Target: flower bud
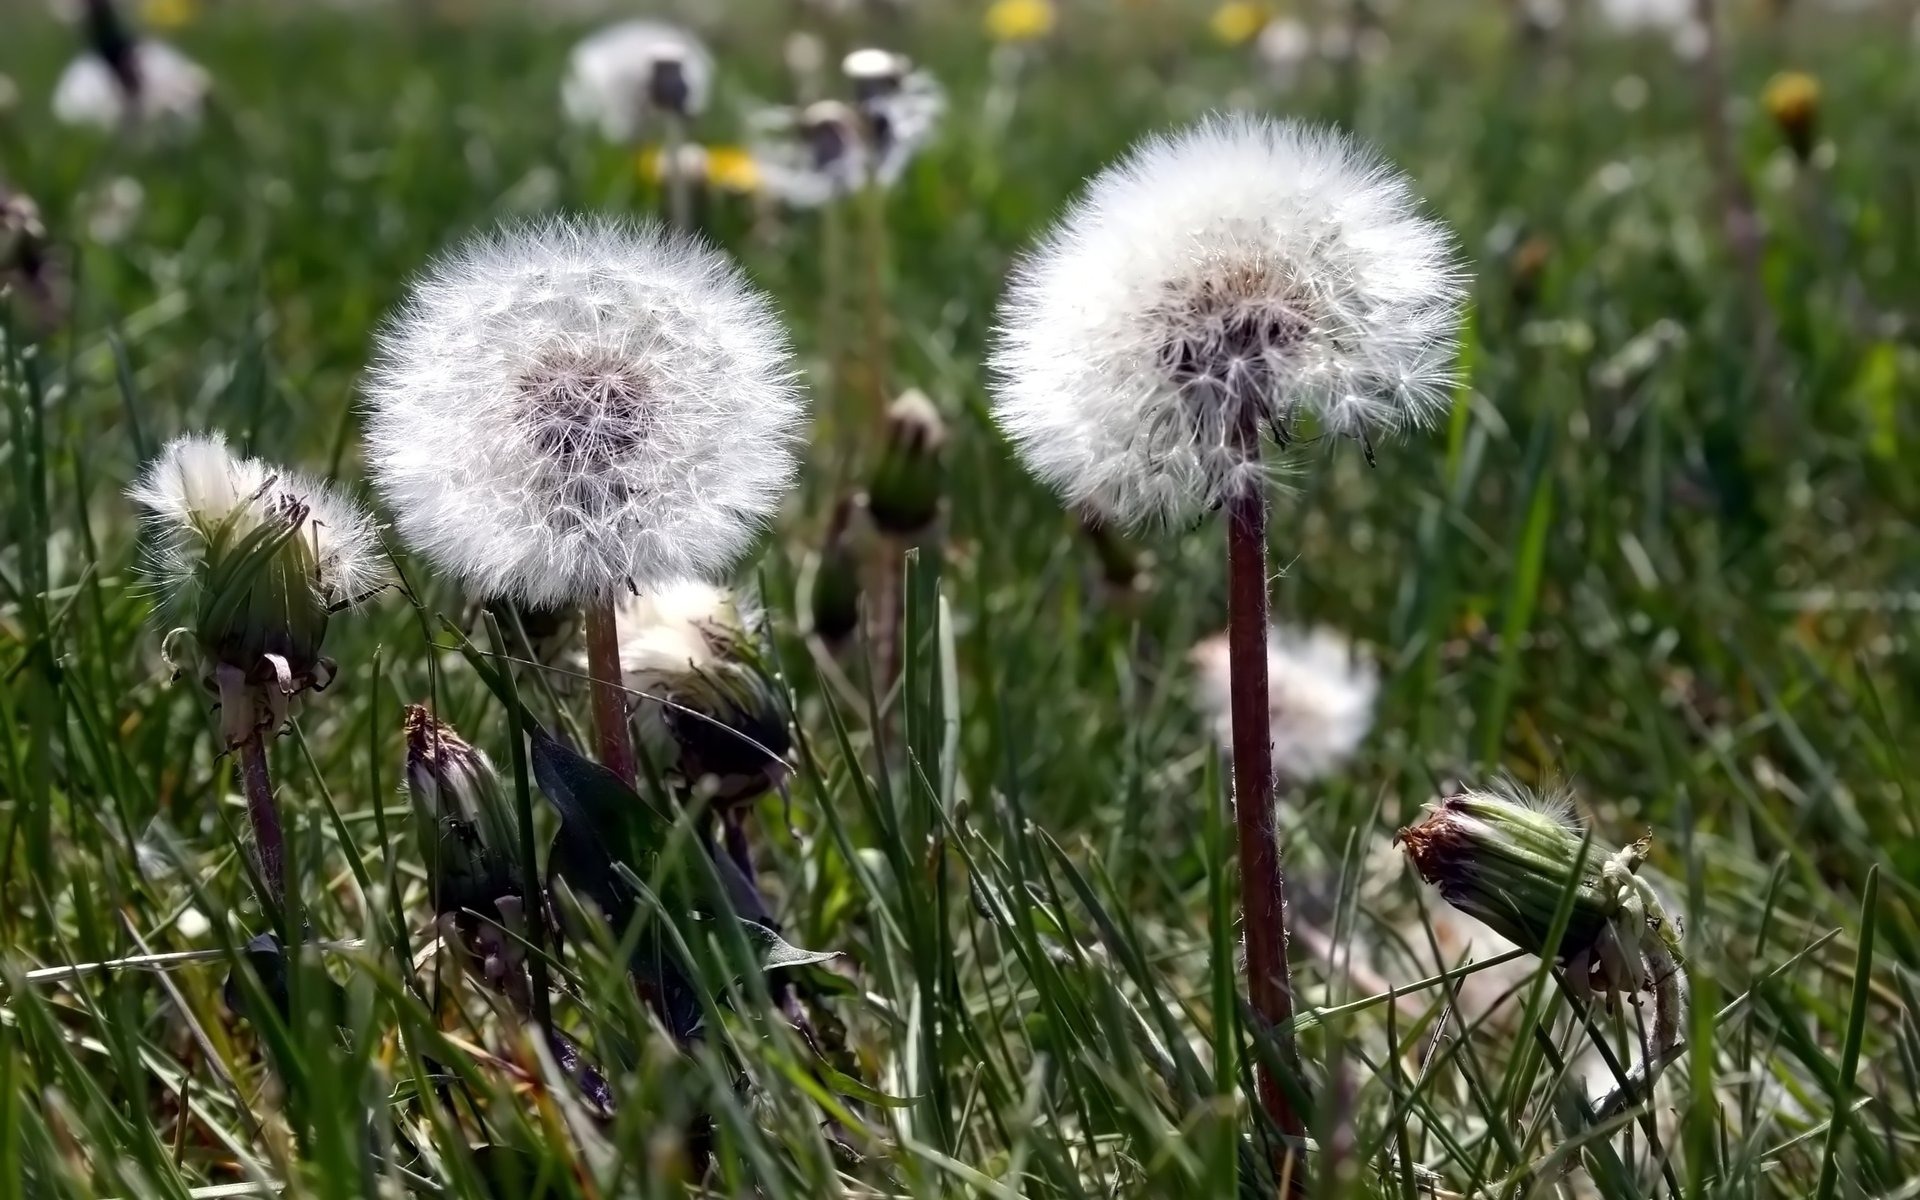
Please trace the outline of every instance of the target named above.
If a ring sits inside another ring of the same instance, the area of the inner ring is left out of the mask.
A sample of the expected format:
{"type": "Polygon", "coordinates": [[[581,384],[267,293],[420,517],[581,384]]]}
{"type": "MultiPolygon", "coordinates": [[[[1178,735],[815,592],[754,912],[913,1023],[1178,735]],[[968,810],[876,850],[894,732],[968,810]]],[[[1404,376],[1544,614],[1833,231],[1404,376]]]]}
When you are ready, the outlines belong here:
{"type": "Polygon", "coordinates": [[[850,529],[853,506],[852,500],[843,499],[837,503],[824,540],[808,594],[812,632],[830,646],[836,646],[852,634],[858,625],[861,593],[860,566],[850,529]]]}
{"type": "Polygon", "coordinates": [[[939,515],[943,491],[943,450],[947,435],[945,424],[936,406],[920,391],[912,388],[893,401],[886,411],[886,442],[869,482],[867,506],[877,528],[899,538],[913,538],[925,532],[939,515]]]}
{"type": "Polygon", "coordinates": [[[284,724],[292,701],[303,692],[326,687],[334,665],[320,653],[332,614],[364,599],[384,584],[385,571],[372,518],[323,484],[255,460],[235,458],[217,436],[180,438],[168,446],[128,494],[144,508],[153,539],[147,568],[172,627],[164,644],[171,662],[219,693],[226,743],[236,746],[259,727],[284,724]]]}
{"type": "Polygon", "coordinates": [[[1454,907],[1476,918],[1519,947],[1543,955],[1557,909],[1570,882],[1575,890],[1571,919],[1557,950],[1556,958],[1564,962],[1586,953],[1599,941],[1620,906],[1616,892],[1602,877],[1608,852],[1596,845],[1585,846],[1582,832],[1566,813],[1539,808],[1494,793],[1467,791],[1430,804],[1425,819],[1398,832],[1396,839],[1420,874],[1454,907]]]}
{"type": "Polygon", "coordinates": [[[659,763],[688,785],[709,789],[717,802],[730,803],[755,798],[784,779],[791,742],[784,708],[772,683],[754,657],[750,621],[730,591],[691,582],[635,597],[617,612],[624,683],[639,698],[634,710],[637,740],[659,763]]]}
{"type": "Polygon", "coordinates": [[[501,781],[489,758],[431,715],[426,708],[414,704],[405,711],[406,779],[419,827],[437,913],[491,913],[502,897],[519,895],[511,864],[512,840],[501,781]]]}
{"type": "Polygon", "coordinates": [[[1802,72],[1789,71],[1774,75],[1763,91],[1763,105],[1781,132],[1783,138],[1798,160],[1804,163],[1810,158],[1815,139],[1820,101],[1820,85],[1814,77],[1802,72]]]}

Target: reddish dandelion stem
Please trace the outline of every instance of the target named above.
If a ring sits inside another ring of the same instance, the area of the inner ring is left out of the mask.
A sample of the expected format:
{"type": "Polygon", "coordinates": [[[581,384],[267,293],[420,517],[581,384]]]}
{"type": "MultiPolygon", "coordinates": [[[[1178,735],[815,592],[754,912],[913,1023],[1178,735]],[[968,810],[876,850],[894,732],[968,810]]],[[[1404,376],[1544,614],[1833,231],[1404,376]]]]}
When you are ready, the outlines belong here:
{"type": "Polygon", "coordinates": [[[284,909],[287,890],[284,835],[275,800],[268,765],[264,734],[256,727],[238,747],[239,768],[253,832],[260,873],[266,893],[262,898],[269,910],[284,909]]]}
{"type": "MultiPolygon", "coordinates": [[[[1225,505],[1228,529],[1230,685],[1234,803],[1250,1008],[1288,1068],[1296,1062],[1291,1033],[1293,1008],[1287,959],[1286,896],[1274,819],[1275,775],[1271,750],[1267,641],[1269,620],[1266,542],[1267,497],[1258,482],[1249,485],[1225,505]]],[[[1278,1130],[1292,1138],[1304,1135],[1304,1126],[1274,1071],[1261,1062],[1257,1066],[1259,1102],[1278,1130]]],[[[1296,1173],[1290,1143],[1273,1146],[1272,1159],[1276,1180],[1296,1173]]],[[[1242,440],[1248,454],[1258,454],[1257,430],[1242,428],[1242,440]]]]}
{"type": "Polygon", "coordinates": [[[631,787],[636,784],[636,767],[619,657],[618,639],[613,604],[610,600],[591,603],[585,607],[585,628],[593,713],[601,763],[631,787]]]}

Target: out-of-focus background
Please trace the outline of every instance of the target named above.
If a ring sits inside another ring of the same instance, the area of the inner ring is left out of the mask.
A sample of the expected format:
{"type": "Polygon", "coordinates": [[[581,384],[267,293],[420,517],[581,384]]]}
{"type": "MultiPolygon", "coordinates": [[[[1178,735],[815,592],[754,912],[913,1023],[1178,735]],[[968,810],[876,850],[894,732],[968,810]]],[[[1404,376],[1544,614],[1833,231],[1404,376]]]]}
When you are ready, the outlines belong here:
{"type": "Polygon", "coordinates": [[[1140,136],[1226,108],[1340,124],[1396,162],[1457,238],[1475,279],[1452,411],[1439,428],[1381,444],[1300,446],[1274,516],[1276,617],[1336,629],[1381,681],[1372,733],[1342,770],[1288,795],[1284,819],[1322,1195],[1913,1196],[1920,1165],[1920,641],[1920,17],[1912,0],[1416,0],[572,3],[125,1],[122,32],[189,60],[148,71],[180,93],[119,106],[63,79],[91,44],[86,5],[0,9],[0,267],[10,282],[0,523],[0,1196],[309,1195],[1226,1196],[1247,1176],[1226,811],[1200,652],[1226,615],[1216,523],[1136,535],[1088,528],[1019,467],[989,420],[983,357],[1006,272],[1091,175],[1140,136]],[[433,915],[402,781],[401,706],[428,702],[506,765],[507,722],[447,631],[481,627],[458,589],[410,563],[415,604],[391,595],[330,631],[339,677],[274,751],[317,951],[282,1025],[267,1034],[223,990],[235,947],[261,928],[235,848],[241,813],[200,692],[163,663],[123,489],[166,438],[201,429],[362,490],[357,389],[378,327],[412,274],[469,231],[560,211],[664,215],[677,161],[690,219],[773,295],[799,349],[816,417],[803,480],[743,583],[756,592],[796,740],[790,793],[757,801],[754,852],[786,938],[841,957],[808,971],[808,1037],[742,1000],[697,1051],[667,1052],[598,946],[574,944],[562,1020],[612,1082],[584,1100],[495,1004],[428,979],[433,915]],[[1575,1022],[1525,958],[1439,988],[1427,976],[1490,950],[1417,887],[1389,840],[1441,788],[1496,776],[1569,785],[1600,843],[1653,836],[1647,873],[1683,920],[1694,989],[1689,1045],[1643,1112],[1611,1118],[1587,1105],[1613,1082],[1592,1035],[1635,1059],[1631,1006],[1575,1022]],[[712,54],[712,101],[687,123],[612,130],[571,120],[561,97],[573,47],[613,21],[671,21],[712,54]],[[863,46],[891,50],[932,100],[880,179],[848,185],[820,156],[815,104],[856,98],[842,59],[863,46]],[[898,579],[905,544],[858,517],[892,398],[915,387],[946,423],[942,514],[898,579]],[[819,573],[844,560],[905,595],[900,664],[818,636],[819,573]]]}

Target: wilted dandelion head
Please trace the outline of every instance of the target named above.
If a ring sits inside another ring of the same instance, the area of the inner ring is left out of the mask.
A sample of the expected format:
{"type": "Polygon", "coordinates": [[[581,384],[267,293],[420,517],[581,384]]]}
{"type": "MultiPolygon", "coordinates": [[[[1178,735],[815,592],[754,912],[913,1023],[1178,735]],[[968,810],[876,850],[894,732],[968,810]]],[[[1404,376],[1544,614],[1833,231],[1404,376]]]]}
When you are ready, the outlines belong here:
{"type": "Polygon", "coordinates": [[[759,795],[785,777],[790,738],[784,708],[752,645],[759,616],[752,605],[733,590],[700,583],[686,583],[631,597],[616,612],[622,680],[640,699],[633,712],[640,743],[659,764],[670,767],[687,782],[708,785],[718,801],[738,801],[759,795]]]}
{"type": "Polygon", "coordinates": [[[648,20],[634,20],[617,23],[586,38],[573,48],[562,86],[563,108],[574,122],[595,127],[610,141],[629,142],[635,139],[651,115],[692,116],[704,110],[710,97],[714,70],[712,56],[697,38],[676,26],[648,20]]]}
{"type": "Polygon", "coordinates": [[[198,124],[212,82],[203,68],[167,43],[145,40],[131,44],[115,63],[92,50],[70,62],[56,84],[51,107],[56,118],[65,124],[110,130],[131,124],[189,128],[198,124]]]}
{"type": "Polygon", "coordinates": [[[1419,214],[1408,180],[1338,133],[1254,117],[1213,117],[1176,136],[1152,138],[1097,177],[1044,243],[1017,268],[1003,305],[992,365],[996,378],[995,417],[1032,469],[1074,502],[1126,523],[1177,518],[1225,499],[1259,478],[1257,440],[1262,425],[1284,439],[1302,414],[1332,432],[1357,436],[1422,423],[1441,406],[1449,381],[1463,292],[1449,234],[1419,214]]]}
{"type": "MultiPolygon", "coordinates": [[[[1275,771],[1284,779],[1302,783],[1333,774],[1351,758],[1372,727],[1379,680],[1376,665],[1338,631],[1326,627],[1306,628],[1274,626],[1268,636],[1269,727],[1275,771]]],[[[1203,703],[1222,745],[1231,744],[1230,659],[1226,638],[1222,634],[1202,642],[1193,652],[1203,703]]]]}
{"type": "Polygon", "coordinates": [[[410,546],[479,595],[539,607],[604,601],[628,591],[719,573],[747,548],[776,508],[795,468],[793,448],[804,413],[787,342],[769,301],[718,251],[653,225],[584,218],[507,229],[473,239],[427,269],[385,331],[369,383],[368,457],[376,481],[410,546]]]}
{"type": "Polygon", "coordinates": [[[230,453],[221,434],[182,437],[170,443],[128,491],[142,509],[149,534],[147,569],[169,629],[169,655],[222,692],[223,703],[248,689],[268,688],[271,700],[234,705],[226,717],[229,740],[242,736],[261,719],[260,702],[272,717],[284,718],[286,700],[311,687],[324,686],[333,671],[320,652],[331,615],[370,596],[387,580],[374,521],[356,505],[315,479],[230,453]]]}

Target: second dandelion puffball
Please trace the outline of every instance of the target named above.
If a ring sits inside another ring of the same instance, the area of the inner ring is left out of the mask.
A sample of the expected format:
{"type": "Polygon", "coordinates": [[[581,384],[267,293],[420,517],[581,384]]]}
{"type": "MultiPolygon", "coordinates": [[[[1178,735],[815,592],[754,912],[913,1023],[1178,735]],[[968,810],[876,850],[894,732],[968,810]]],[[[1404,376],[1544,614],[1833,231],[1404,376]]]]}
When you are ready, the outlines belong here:
{"type": "Polygon", "coordinates": [[[995,418],[1031,468],[1072,502],[1124,523],[1177,519],[1225,500],[1261,478],[1257,444],[1247,444],[1249,424],[1285,438],[1299,417],[1312,417],[1323,430],[1361,437],[1427,421],[1447,396],[1463,293],[1449,233],[1420,214],[1408,179],[1338,133],[1260,117],[1215,117],[1177,135],[1152,138],[1098,176],[1041,246],[1018,267],[1002,307],[995,351],[995,418]]]}
{"type": "Polygon", "coordinates": [[[372,473],[409,545],[477,595],[539,607],[608,603],[634,589],[720,574],[748,547],[775,511],[791,478],[804,412],[787,339],[770,302],[719,251],[653,225],[584,218],[504,230],[469,241],[426,271],[386,330],[369,381],[368,456],[372,473]]]}

